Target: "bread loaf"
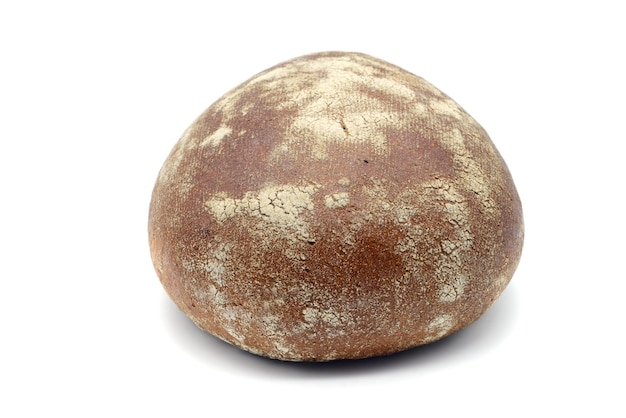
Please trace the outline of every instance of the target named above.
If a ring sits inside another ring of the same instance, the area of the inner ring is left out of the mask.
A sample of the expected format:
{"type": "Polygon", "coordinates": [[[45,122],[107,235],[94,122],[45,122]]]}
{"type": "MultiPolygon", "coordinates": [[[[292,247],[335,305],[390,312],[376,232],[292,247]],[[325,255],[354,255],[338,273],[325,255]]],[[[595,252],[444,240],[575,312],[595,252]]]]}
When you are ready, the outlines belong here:
{"type": "Polygon", "coordinates": [[[154,188],[149,212],[149,241],[154,266],[164,288],[181,310],[202,329],[251,353],[278,359],[297,361],[323,361],[384,355],[438,340],[476,321],[505,289],[519,261],[523,239],[522,206],[509,171],[484,129],[455,102],[423,79],[386,62],[360,53],[327,52],[296,58],[266,70],[233,89],[208,108],[184,133],[161,168],[154,188]]]}

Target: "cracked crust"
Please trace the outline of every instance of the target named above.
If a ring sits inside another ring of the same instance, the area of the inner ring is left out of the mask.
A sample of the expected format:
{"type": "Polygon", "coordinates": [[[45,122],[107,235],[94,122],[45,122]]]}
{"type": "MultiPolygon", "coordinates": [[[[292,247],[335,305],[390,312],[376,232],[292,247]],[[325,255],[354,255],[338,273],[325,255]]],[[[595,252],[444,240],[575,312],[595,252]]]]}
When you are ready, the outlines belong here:
{"type": "Polygon", "coordinates": [[[259,355],[292,361],[322,361],[383,355],[438,340],[470,324],[483,314],[509,283],[520,257],[523,239],[522,207],[507,167],[484,130],[458,104],[424,80],[384,61],[363,54],[333,52],[303,56],[266,70],[224,95],[187,129],[163,165],[154,188],[149,215],[149,239],[154,266],[163,286],[175,302],[199,327],[228,342],[259,355]]]}

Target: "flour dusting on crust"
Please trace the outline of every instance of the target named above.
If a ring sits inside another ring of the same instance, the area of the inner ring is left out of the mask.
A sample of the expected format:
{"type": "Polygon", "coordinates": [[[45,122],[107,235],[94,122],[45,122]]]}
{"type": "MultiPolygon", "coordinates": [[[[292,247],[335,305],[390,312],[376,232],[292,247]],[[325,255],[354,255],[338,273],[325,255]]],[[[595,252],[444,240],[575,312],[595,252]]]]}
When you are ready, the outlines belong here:
{"type": "Polygon", "coordinates": [[[255,192],[247,192],[242,199],[230,198],[226,193],[205,202],[205,208],[212,213],[220,223],[237,216],[249,216],[259,219],[284,233],[289,237],[302,240],[311,240],[310,228],[301,216],[304,211],[314,211],[312,196],[320,186],[310,184],[302,186],[287,185],[271,186],[255,192]]]}

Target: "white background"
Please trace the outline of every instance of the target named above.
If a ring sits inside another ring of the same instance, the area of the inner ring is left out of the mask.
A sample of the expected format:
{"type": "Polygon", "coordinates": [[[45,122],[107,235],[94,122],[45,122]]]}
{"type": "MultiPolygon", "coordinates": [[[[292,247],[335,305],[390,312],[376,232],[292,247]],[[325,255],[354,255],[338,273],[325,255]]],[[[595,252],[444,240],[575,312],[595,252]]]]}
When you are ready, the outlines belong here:
{"type": "Polygon", "coordinates": [[[4,1],[0,11],[0,416],[247,416],[501,416],[624,416],[624,353],[625,231],[623,158],[626,120],[625,14],[617,1],[523,2],[340,2],[136,2],[4,1]],[[318,364],[281,363],[247,354],[200,331],[169,301],[152,268],[147,241],[147,214],[151,191],[160,166],[184,129],[207,107],[229,89],[262,70],[293,57],[323,50],[360,51],[387,60],[423,77],[452,97],[485,127],[510,167],[525,209],[526,239],[523,256],[513,281],[491,310],[472,326],[440,342],[386,358],[318,364]]]}

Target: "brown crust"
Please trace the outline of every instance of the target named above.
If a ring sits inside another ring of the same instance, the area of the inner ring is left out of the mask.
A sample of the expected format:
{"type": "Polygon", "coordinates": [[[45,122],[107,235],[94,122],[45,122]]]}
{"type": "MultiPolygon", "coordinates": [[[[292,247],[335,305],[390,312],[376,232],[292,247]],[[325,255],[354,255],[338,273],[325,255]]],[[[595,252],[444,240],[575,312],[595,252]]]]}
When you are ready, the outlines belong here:
{"type": "Polygon", "coordinates": [[[520,201],[507,167],[484,130],[462,108],[426,81],[384,61],[363,54],[332,52],[301,57],[270,68],[229,92],[205,111],[185,132],[162,167],[153,192],[149,218],[149,235],[152,258],[162,285],[177,304],[200,328],[253,353],[284,360],[315,361],[383,355],[437,340],[472,323],[490,306],[508,284],[520,258],[523,239],[523,221],[520,201]]]}

